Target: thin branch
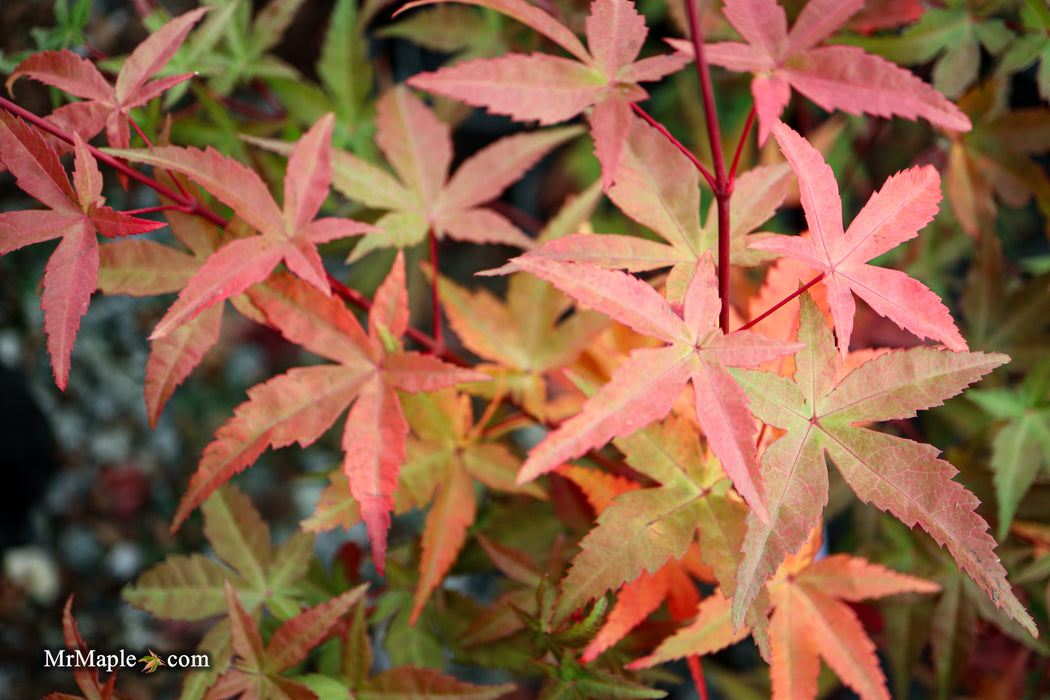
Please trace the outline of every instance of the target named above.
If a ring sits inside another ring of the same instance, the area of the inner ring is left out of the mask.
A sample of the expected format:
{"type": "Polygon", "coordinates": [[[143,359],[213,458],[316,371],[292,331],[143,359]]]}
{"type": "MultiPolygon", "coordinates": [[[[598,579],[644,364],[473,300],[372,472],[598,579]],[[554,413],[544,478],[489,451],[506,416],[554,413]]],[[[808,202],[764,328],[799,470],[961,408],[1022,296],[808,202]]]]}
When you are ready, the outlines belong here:
{"type": "Polygon", "coordinates": [[[740,158],[756,116],[756,107],[753,105],[750,111],[745,125],[740,137],[728,177],[731,183],[735,182],[735,179],[740,158]]]}
{"type": "MultiPolygon", "coordinates": [[[[156,191],[158,195],[165,197],[187,208],[187,213],[197,215],[218,226],[225,227],[228,222],[223,218],[192,197],[188,198],[163,185],[154,179],[134,169],[91,145],[86,145],[89,152],[99,161],[112,167],[129,178],[147,186],[156,191]]],[[[44,119],[0,96],[0,107],[30,123],[42,130],[70,144],[74,143],[73,137],[44,119]]]]}
{"type": "Polygon", "coordinates": [[[692,655],[687,658],[687,663],[699,700],[708,700],[708,696],[706,684],[701,664],[700,657],[696,655],[692,655]]]}
{"type": "Polygon", "coordinates": [[[630,103],[636,113],[660,133],[680,151],[684,154],[703,176],[707,181],[712,190],[716,190],[716,181],[714,177],[710,172],[696,157],[691,151],[667,130],[664,126],[635,103],[630,103]]]}
{"type": "Polygon", "coordinates": [[[188,213],[183,205],[174,204],[170,205],[161,205],[131,210],[123,210],[121,213],[131,216],[135,216],[145,214],[171,210],[175,210],[188,213]]]}
{"type": "Polygon", "coordinates": [[[724,333],[729,333],[730,315],[730,286],[729,282],[730,252],[730,211],[729,202],[734,182],[727,176],[719,123],[709,67],[705,57],[702,32],[697,4],[700,0],[686,0],[691,40],[694,48],[697,72],[700,85],[706,126],[715,173],[715,182],[712,187],[715,196],[718,219],[718,288],[721,301],[720,326],[724,333]]]}
{"type": "Polygon", "coordinates": [[[823,279],[825,273],[820,273],[806,284],[795,291],[757,317],[742,326],[738,330],[747,330],[763,320],[770,315],[795,298],[799,296],[818,282],[823,279]]]}

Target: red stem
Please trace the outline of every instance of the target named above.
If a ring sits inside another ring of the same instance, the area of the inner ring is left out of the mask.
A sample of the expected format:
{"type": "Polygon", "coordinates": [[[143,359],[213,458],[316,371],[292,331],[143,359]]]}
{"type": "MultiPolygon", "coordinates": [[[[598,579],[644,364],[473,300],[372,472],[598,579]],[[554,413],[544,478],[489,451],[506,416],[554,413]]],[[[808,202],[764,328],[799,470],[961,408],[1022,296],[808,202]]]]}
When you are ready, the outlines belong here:
{"type": "Polygon", "coordinates": [[[170,210],[186,211],[185,206],[174,204],[176,205],[161,205],[132,210],[122,210],[121,213],[132,216],[170,210]]]}
{"type": "Polygon", "coordinates": [[[736,150],[729,174],[729,179],[731,183],[735,182],[735,178],[740,158],[749,133],[756,117],[756,107],[753,105],[750,111],[745,125],[740,137],[736,150]]]}
{"type": "Polygon", "coordinates": [[[700,659],[698,655],[692,655],[687,658],[687,663],[699,700],[708,700],[708,695],[704,676],[700,659]]]}
{"type": "Polygon", "coordinates": [[[758,316],[742,326],[738,330],[742,331],[749,329],[807,290],[818,282],[823,279],[825,273],[820,273],[810,281],[758,316]]]}
{"type": "Polygon", "coordinates": [[[428,232],[431,267],[433,271],[432,292],[433,337],[435,345],[435,352],[445,349],[442,332],[442,323],[439,286],[438,282],[439,262],[438,240],[432,227],[428,232]]]}
{"type": "Polygon", "coordinates": [[[631,103],[632,107],[637,114],[653,127],[667,139],[687,157],[703,176],[707,181],[712,190],[716,190],[716,181],[714,177],[706,167],[698,160],[694,154],[677,139],[660,123],[635,103],[631,103]]]}
{"type": "MultiPolygon", "coordinates": [[[[87,145],[87,149],[97,160],[106,164],[134,180],[151,188],[160,195],[169,199],[186,208],[187,213],[198,215],[219,226],[224,227],[229,223],[216,213],[208,209],[199,201],[191,197],[186,197],[166,187],[152,178],[132,168],[91,145],[87,145]]],[[[30,123],[44,131],[68,143],[73,144],[72,136],[43,119],[7,99],[0,97],[0,107],[30,123]]]]}
{"type": "MultiPolygon", "coordinates": [[[[151,188],[161,196],[176,202],[175,206],[158,207],[153,210],[168,208],[180,209],[191,215],[198,215],[216,225],[224,228],[229,224],[224,218],[209,209],[196,199],[178,193],[94,147],[87,145],[89,152],[98,160],[110,166],[134,180],[151,188]]],[[[0,96],[0,107],[32,124],[38,128],[68,143],[73,143],[73,137],[33,113],[0,96]]],[[[467,362],[429,336],[410,326],[405,332],[408,337],[447,361],[465,367],[470,366],[467,362]]],[[[359,292],[348,287],[328,273],[328,282],[343,299],[364,310],[368,310],[372,305],[370,300],[359,292]]],[[[138,210],[138,213],[144,213],[148,210],[138,210]]]]}
{"type": "MultiPolygon", "coordinates": [[[[167,169],[164,172],[169,176],[185,199],[192,199],[192,197],[180,181],[171,170],[167,169]]],[[[145,144],[152,149],[153,145],[150,140],[135,121],[129,117],[128,121],[145,144]]]]}
{"type": "Polygon", "coordinates": [[[712,86],[709,67],[704,54],[703,40],[696,0],[686,0],[691,38],[693,44],[708,137],[710,143],[715,174],[715,182],[712,187],[716,201],[716,208],[718,216],[718,288],[721,301],[720,326],[724,333],[729,333],[730,313],[730,288],[729,284],[730,250],[730,215],[729,200],[732,193],[733,183],[726,171],[716,104],[712,86]]]}

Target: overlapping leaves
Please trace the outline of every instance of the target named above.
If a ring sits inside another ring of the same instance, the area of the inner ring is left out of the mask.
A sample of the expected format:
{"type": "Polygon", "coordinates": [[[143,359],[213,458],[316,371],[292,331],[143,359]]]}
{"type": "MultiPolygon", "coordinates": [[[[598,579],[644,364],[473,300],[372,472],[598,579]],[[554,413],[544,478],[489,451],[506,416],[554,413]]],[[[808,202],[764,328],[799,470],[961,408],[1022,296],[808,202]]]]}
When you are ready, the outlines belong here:
{"type": "Polygon", "coordinates": [[[932,166],[916,167],[890,177],[880,191],[876,192],[847,229],[843,230],[841,202],[833,172],[821,155],[811,144],[781,121],[773,127],[773,132],[798,179],[802,204],[810,231],[810,238],[778,235],[754,242],[751,247],[792,257],[823,273],[841,356],[846,358],[856,310],[853,294],[860,296],[877,312],[920,337],[941,340],[951,349],[961,351],[967,347],[948,310],[937,296],[923,284],[901,272],[868,264],[869,260],[914,237],[936,214],[941,195],[939,175],[932,166]]]}
{"type": "Polygon", "coordinates": [[[369,533],[377,569],[383,570],[387,535],[399,468],[405,461],[408,429],[397,392],[434,391],[461,382],[487,380],[487,375],[448,364],[432,356],[402,350],[400,341],[409,321],[403,257],[399,253],[392,271],[377,292],[369,314],[367,335],[350,310],[338,298],[328,297],[291,275],[279,275],[267,285],[254,288],[247,293],[252,302],[286,338],[313,353],[338,363],[295,368],[247,391],[250,399],[237,408],[206,449],[173,521],[175,527],[217,487],[254,462],[267,447],[282,447],[297,441],[304,447],[316,441],[349,406],[343,437],[344,471],[369,533]]]}
{"type": "MultiPolygon", "coordinates": [[[[570,53],[576,60],[545,54],[508,54],[497,58],[466,61],[431,73],[418,74],[408,81],[412,86],[460,100],[521,121],[537,120],[542,124],[552,124],[568,120],[592,106],[591,128],[606,187],[612,184],[632,118],[630,103],[646,99],[648,95],[638,83],[658,80],[682,68],[689,61],[683,54],[659,55],[637,60],[649,30],[631,0],[595,0],[585,24],[589,51],[571,31],[544,11],[522,0],[465,0],[470,4],[492,8],[526,24],[570,53]]],[[[421,0],[404,5],[406,9],[444,0],[421,0]]]]}
{"type": "Polygon", "coordinates": [[[719,458],[737,490],[761,518],[767,513],[755,453],[756,430],[743,393],[727,372],[727,366],[753,366],[799,349],[797,344],[775,341],[745,331],[724,335],[717,325],[720,306],[711,256],[706,253],[696,268],[680,303],[671,304],[648,284],[626,273],[526,256],[514,259],[518,267],[550,282],[574,298],[641,333],[667,343],[660,348],[636,350],[614,373],[610,382],[586,402],[581,413],[563,423],[529,454],[518,479],[524,483],[616,437],[625,436],[667,415],[685,385],[692,383],[696,416],[715,455],[719,458]]]}
{"type": "Polygon", "coordinates": [[[169,22],[142,42],[128,58],[118,74],[115,85],[111,85],[94,64],[68,50],[43,52],[32,56],[20,63],[8,78],[6,84],[8,88],[20,77],[25,76],[58,88],[84,100],[60,107],[49,116],[50,122],[70,133],[77,133],[87,141],[105,127],[109,144],[112,148],[127,148],[130,140],[128,121],[131,109],[144,105],[167,90],[193,77],[193,72],[158,78],[152,77],[164,67],[175,53],[193,26],[211,8],[200,8],[186,13],[169,22]]]}
{"type": "MultiPolygon", "coordinates": [[[[725,16],[746,42],[722,42],[706,45],[704,51],[708,62],[736,71],[755,73],[752,91],[758,116],[760,141],[765,141],[787,104],[793,88],[830,112],[839,109],[855,114],[864,113],[883,117],[900,116],[912,119],[922,117],[934,124],[956,131],[968,131],[971,127],[969,119],[951,102],[917,76],[880,57],[853,46],[818,46],[864,5],[862,0],[812,0],[806,4],[789,32],[785,10],[774,0],[725,0],[725,16]]],[[[686,42],[674,41],[676,47],[691,54],[692,49],[686,42]]]]}
{"type": "Polygon", "coordinates": [[[102,174],[79,134],[74,135],[75,158],[72,187],[56,152],[47,144],[41,134],[5,111],[0,111],[0,160],[17,179],[18,186],[50,209],[0,213],[0,256],[25,246],[59,237],[62,239],[45,266],[41,304],[45,313],[44,322],[55,380],[60,389],[65,389],[70,367],[70,357],[79,326],[97,282],[99,262],[98,233],[110,239],[146,232],[159,228],[164,224],[128,216],[105,206],[102,174]]]}
{"type": "MultiPolygon", "coordinates": [[[[774,609],[769,620],[769,634],[772,657],[771,670],[773,696],[774,700],[800,700],[818,697],[817,681],[822,657],[842,680],[865,700],[890,700],[886,684],[874,646],[856,613],[847,603],[909,592],[931,593],[940,589],[936,583],[898,573],[860,558],[839,554],[814,561],[820,542],[819,529],[814,529],[806,547],[783,562],[768,587],[774,609]]],[[[654,653],[630,665],[641,668],[688,655],[713,653],[746,636],[747,626],[735,630],[731,622],[731,602],[719,590],[700,604],[695,621],[663,642],[654,653]]]]}
{"type": "Polygon", "coordinates": [[[352,220],[333,217],[314,219],[326,199],[331,178],[331,136],[334,118],[330,113],[317,122],[299,141],[290,159],[284,185],[284,207],[278,207],[266,185],[255,171],[209,147],[205,150],[170,146],[115,152],[129,159],[185,174],[231,208],[240,218],[258,231],[259,235],[235,239],[214,252],[184,286],[175,302],[153,331],[152,340],[167,335],[211,305],[242,293],[251,286],[266,279],[279,263],[283,262],[294,273],[325,294],[330,294],[330,286],[316,245],[342,238],[376,231],[373,226],[352,220]]]}
{"type": "Polygon", "coordinates": [[[335,189],[354,201],[385,211],[376,224],[385,233],[366,237],[354,250],[351,259],[356,260],[377,247],[408,247],[423,241],[431,230],[438,239],[446,237],[477,243],[498,243],[524,248],[532,247],[532,241],[504,216],[482,206],[495,199],[552,149],[579,133],[577,126],[517,134],[499,140],[465,160],[450,178],[449,171],[453,157],[451,130],[422,101],[406,88],[399,86],[385,93],[377,102],[376,142],[397,175],[393,177],[385,170],[360,157],[345,151],[335,151],[332,183],[335,189]]]}
{"type": "Polygon", "coordinates": [[[895,515],[909,526],[919,525],[950,551],[957,562],[1005,612],[1036,634],[1034,623],[1007,583],[1006,573],[994,552],[996,542],[987,531],[987,523],[975,511],[978,499],[953,479],[954,467],[939,458],[935,447],[860,427],[856,423],[913,417],[916,412],[939,404],[1009,359],[1005,355],[949,351],[922,347],[882,354],[836,381],[837,357],[830,331],[812,301],[804,297],[798,338],[808,346],[795,355],[797,368],[793,379],[755,371],[733,371],[751,400],[752,412],[767,424],[788,431],[765,450],[762,461],[769,511],[768,524],[749,514],[744,554],[733,593],[733,620],[738,625],[755,597],[786,555],[799,549],[820,517],[828,495],[827,455],[859,498],[895,515]]]}

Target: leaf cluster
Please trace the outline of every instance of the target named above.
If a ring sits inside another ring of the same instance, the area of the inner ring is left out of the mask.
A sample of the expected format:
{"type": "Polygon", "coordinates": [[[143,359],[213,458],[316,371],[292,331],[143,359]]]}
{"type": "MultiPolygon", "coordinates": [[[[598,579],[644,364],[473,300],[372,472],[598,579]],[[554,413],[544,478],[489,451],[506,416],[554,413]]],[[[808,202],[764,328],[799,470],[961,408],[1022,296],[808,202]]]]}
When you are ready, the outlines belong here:
{"type": "MultiPolygon", "coordinates": [[[[124,601],[163,619],[209,623],[200,647],[215,663],[183,680],[185,698],[651,698],[676,679],[663,664],[684,657],[699,694],[727,680],[714,653],[732,644],[754,646],[753,678],[775,698],[817,698],[822,664],[863,699],[905,695],[913,676],[944,698],[958,687],[1019,681],[962,672],[980,644],[1003,633],[1034,695],[1046,660],[1050,527],[1038,498],[1050,463],[1047,242],[1050,180],[1038,156],[1050,150],[1050,17],[1038,0],[978,3],[850,0],[733,0],[672,12],[661,43],[633,0],[535,5],[523,0],[416,0],[390,11],[384,0],[338,0],[323,27],[316,65],[295,65],[273,54],[301,9],[301,0],[219,0],[171,19],[162,10],[143,20],[152,33],[125,58],[98,64],[67,49],[85,26],[83,1],[61,12],[59,28],[9,70],[8,90],[29,79],[55,88],[70,99],[43,117],[0,98],[0,160],[22,192],[45,207],[0,212],[0,254],[59,238],[42,275],[44,329],[57,388],[77,381],[75,337],[94,293],[175,297],[151,331],[143,397],[153,426],[218,343],[225,316],[266,328],[296,350],[296,365],[255,384],[215,430],[170,517],[174,534],[200,509],[210,553],[171,554],[124,589],[124,601]],[[236,482],[267,450],[292,446],[337,457],[316,505],[282,545],[236,482]],[[359,527],[368,565],[327,568],[315,561],[314,534],[359,527]],[[377,37],[450,55],[441,67],[408,75],[373,54],[377,37]],[[511,119],[514,130],[466,152],[463,103],[511,119]],[[517,190],[531,171],[557,193],[549,210],[525,214],[517,190]],[[156,205],[125,212],[126,190],[152,191],[156,205]],[[487,686],[464,677],[464,667],[494,669],[487,686]],[[462,270],[508,280],[485,287],[462,270]]],[[[120,697],[114,681],[79,669],[75,680],[86,697],[120,697]]],[[[68,603],[63,619],[67,647],[84,648],[68,603]]]]}

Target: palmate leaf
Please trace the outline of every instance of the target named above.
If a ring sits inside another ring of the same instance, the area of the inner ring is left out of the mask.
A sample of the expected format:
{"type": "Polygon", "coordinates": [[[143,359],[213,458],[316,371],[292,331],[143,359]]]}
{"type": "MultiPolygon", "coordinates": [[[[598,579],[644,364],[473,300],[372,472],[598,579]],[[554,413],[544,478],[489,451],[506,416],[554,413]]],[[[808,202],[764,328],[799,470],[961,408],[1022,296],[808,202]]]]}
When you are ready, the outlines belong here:
{"type": "MultiPolygon", "coordinates": [[[[661,424],[652,426],[615,442],[633,469],[659,482],[661,487],[639,490],[634,482],[576,467],[563,467],[560,472],[581,486],[599,515],[597,525],[581,542],[581,549],[560,586],[562,593],[557,605],[558,615],[565,616],[595,597],[621,585],[616,604],[601,630],[584,651],[583,660],[588,662],[620,639],[665,600],[673,619],[683,620],[694,615],[697,600],[690,574],[708,582],[714,580],[731,589],[741,557],[746,509],[729,491],[729,482],[716,461],[703,456],[694,428],[671,416],[661,424]],[[617,551],[621,556],[609,557],[608,551],[617,551]],[[699,539],[699,550],[695,548],[696,535],[699,539]]],[[[754,615],[747,618],[762,649],[767,649],[764,616],[754,615]]]]}
{"type": "Polygon", "coordinates": [[[57,154],[38,132],[4,110],[0,114],[0,160],[16,178],[19,188],[47,206],[49,210],[34,210],[0,213],[0,255],[37,243],[60,237],[61,241],[45,266],[41,304],[48,347],[57,386],[65,390],[70,368],[70,357],[80,322],[96,285],[99,263],[98,233],[110,239],[156,230],[165,224],[129,216],[104,206],[102,174],[79,134],[74,135],[75,153],[72,187],[57,154]]]}
{"type": "Polygon", "coordinates": [[[580,133],[578,126],[516,134],[496,141],[465,160],[450,178],[449,170],[453,158],[451,128],[437,118],[433,111],[402,85],[386,93],[377,101],[376,142],[395,172],[396,177],[364,159],[344,151],[335,151],[333,158],[333,187],[348,198],[387,211],[376,224],[387,233],[367,237],[356,247],[350,259],[355,261],[378,247],[408,247],[422,242],[431,230],[438,239],[446,238],[479,243],[497,243],[524,248],[532,247],[532,241],[506,218],[483,206],[498,197],[551,150],[580,133]]]}
{"type": "MultiPolygon", "coordinates": [[[[589,52],[572,32],[544,11],[522,0],[463,0],[468,3],[497,10],[524,23],[553,41],[574,56],[575,60],[544,54],[509,54],[496,58],[466,61],[434,72],[415,75],[407,82],[414,87],[455,98],[520,121],[538,120],[542,125],[567,121],[593,105],[590,121],[597,155],[602,167],[602,181],[605,188],[613,183],[623,149],[623,144],[633,120],[629,103],[647,99],[647,93],[637,83],[657,80],[684,67],[689,60],[681,54],[651,56],[641,60],[637,59],[648,32],[644,18],[636,10],[631,0],[594,0],[585,27],[589,52]]],[[[403,10],[446,0],[419,0],[404,5],[403,10]]]]}
{"type": "Polygon", "coordinates": [[[313,550],[313,535],[295,533],[278,548],[271,545],[269,527],[243,493],[228,485],[217,490],[203,505],[204,534],[219,561],[199,554],[173,556],[140,575],[134,584],[124,589],[122,596],[127,602],[162,619],[189,621],[203,620],[222,613],[225,609],[224,581],[230,582],[252,612],[265,603],[272,611],[284,612],[294,605],[293,599],[298,597],[297,583],[306,573],[313,550]]]}
{"type": "MultiPolygon", "coordinates": [[[[623,235],[575,233],[546,243],[531,251],[527,255],[638,272],[672,267],[667,285],[679,295],[684,291],[695,266],[705,251],[717,251],[717,207],[710,206],[706,220],[701,226],[699,179],[698,171],[681,152],[655,129],[639,119],[633,119],[613,184],[607,191],[608,197],[622,212],[659,235],[664,242],[623,235]]],[[[730,257],[735,265],[755,265],[773,258],[769,252],[749,248],[748,244],[769,235],[754,231],[774,215],[793,185],[791,169],[785,164],[755,167],[736,178],[730,206],[730,257]]],[[[506,269],[515,269],[512,262],[506,269]]]]}
{"type": "MultiPolygon", "coordinates": [[[[88,700],[112,700],[116,698],[123,700],[128,696],[115,690],[115,682],[118,675],[116,671],[111,673],[106,683],[101,684],[98,670],[93,667],[78,667],[73,670],[74,679],[84,698],[88,700]]],[[[80,634],[75,620],[72,614],[72,606],[74,597],[72,593],[67,599],[63,609],[62,624],[64,643],[68,651],[85,655],[89,653],[88,647],[80,634]]],[[[77,700],[81,697],[58,692],[54,692],[47,695],[44,700],[77,700]]]]}
{"type": "Polygon", "coordinates": [[[745,397],[726,370],[726,366],[753,366],[799,349],[799,344],[774,341],[745,331],[723,335],[717,324],[720,305],[715,287],[714,264],[707,252],[696,267],[680,310],[674,308],[648,284],[625,273],[525,256],[513,260],[518,267],[550,282],[580,302],[642,333],[667,343],[662,347],[636,350],[613,374],[611,381],[585,403],[582,412],[562,424],[532,450],[519,475],[519,482],[526,482],[616,437],[626,436],[666,416],[686,384],[692,383],[696,416],[712,449],[737,489],[760,518],[767,513],[755,456],[756,431],[745,397]]]}
{"type": "Polygon", "coordinates": [[[243,607],[233,587],[227,581],[224,590],[231,631],[231,643],[234,656],[233,665],[222,674],[211,688],[207,696],[210,700],[223,700],[230,697],[253,698],[260,700],[305,700],[316,697],[304,684],[280,675],[305,659],[308,652],[324,640],[341,617],[362,598],[367,588],[364,584],[302,612],[282,623],[264,646],[257,624],[243,607]]]}
{"type": "MultiPolygon", "coordinates": [[[[863,0],[810,0],[788,32],[785,10],[774,0],[725,0],[725,16],[746,42],[722,42],[705,45],[706,61],[732,70],[755,73],[752,89],[759,122],[759,140],[764,143],[788,102],[793,88],[829,112],[839,109],[855,114],[865,113],[883,117],[899,116],[911,119],[922,117],[935,124],[958,132],[971,129],[970,121],[955,105],[917,76],[880,57],[853,46],[818,46],[864,5],[863,0]]],[[[687,41],[673,40],[670,44],[691,56],[694,49],[687,41]]]]}
{"type": "Polygon", "coordinates": [[[169,146],[112,152],[130,160],[183,173],[233,209],[238,216],[258,231],[260,235],[236,239],[214,252],[189,280],[172,306],[154,329],[151,339],[164,337],[211,305],[242,293],[251,286],[266,279],[282,260],[292,272],[326,294],[331,292],[316,245],[338,239],[377,231],[371,225],[347,219],[330,217],[314,220],[326,197],[331,176],[331,137],[334,118],[328,113],[301,137],[290,159],[285,179],[283,208],[278,206],[266,185],[255,171],[209,147],[205,150],[169,146]]]}
{"type": "Polygon", "coordinates": [[[936,214],[941,195],[939,174],[932,166],[918,167],[891,176],[880,190],[873,195],[848,228],[843,230],[841,201],[833,172],[816,149],[796,132],[781,122],[776,122],[773,132],[799,182],[802,203],[811,238],[777,235],[751,243],[751,247],[792,257],[823,273],[841,357],[846,358],[856,309],[853,293],[860,296],[877,312],[920,337],[940,340],[953,350],[966,350],[966,343],[939,297],[918,281],[901,272],[869,265],[867,261],[914,237],[936,214]]]}
{"type": "Polygon", "coordinates": [[[406,461],[405,444],[409,432],[396,391],[432,391],[462,382],[487,380],[486,374],[449,365],[436,358],[402,350],[399,343],[409,321],[403,257],[399,254],[391,272],[377,292],[369,315],[368,334],[339,298],[327,297],[305,282],[286,274],[277,275],[268,285],[255,287],[247,293],[252,302],[285,337],[309,351],[338,363],[295,368],[247,391],[250,399],[238,407],[208,446],[180,504],[173,523],[174,529],[217,487],[248,466],[268,447],[283,447],[297,441],[304,448],[322,435],[349,406],[343,437],[344,471],[369,533],[376,567],[383,572],[387,536],[399,468],[406,461]]]}
{"type": "MultiPolygon", "coordinates": [[[[498,380],[491,383],[502,387],[532,415],[542,419],[549,418],[547,372],[563,367],[576,360],[599,331],[608,326],[608,320],[600,314],[579,310],[565,318],[572,301],[548,283],[527,273],[510,277],[503,301],[484,289],[469,291],[440,275],[437,280],[438,290],[451,328],[469,350],[496,367],[478,367],[494,374],[498,380]]],[[[577,197],[569,198],[558,213],[538,236],[537,243],[544,244],[566,237],[588,221],[601,195],[600,183],[595,182],[577,197]]]]}
{"type": "Polygon", "coordinates": [[[131,109],[144,105],[168,89],[193,77],[193,72],[150,80],[173,56],[193,26],[210,8],[205,7],[190,11],[174,19],[152,34],[137,47],[127,59],[117,76],[115,85],[111,85],[92,63],[67,50],[41,52],[22,61],[6,80],[8,90],[18,78],[24,76],[58,88],[84,100],[58,108],[47,119],[68,133],[77,133],[85,140],[89,140],[105,127],[110,148],[125,148],[129,146],[129,113],[131,109]]]}
{"type": "Polygon", "coordinates": [[[406,462],[399,475],[399,493],[395,500],[397,512],[430,506],[424,524],[419,565],[419,581],[416,587],[409,622],[414,625],[431,594],[441,584],[467,539],[467,529],[474,524],[478,504],[474,484],[475,480],[495,491],[525,493],[544,499],[547,495],[534,484],[516,488],[514,479],[521,461],[504,444],[482,439],[480,427],[475,425],[469,396],[447,389],[432,393],[404,395],[401,404],[415,436],[409,438],[406,462]]]}
{"type": "MultiPolygon", "coordinates": [[[[100,267],[97,285],[99,290],[107,294],[125,294],[133,296],[147,296],[179,292],[213,253],[221,246],[220,234],[214,225],[200,217],[169,208],[163,213],[173,234],[188,248],[189,253],[151,240],[123,239],[101,245],[99,251],[100,267]]],[[[193,319],[162,338],[152,341],[150,354],[146,367],[144,395],[149,423],[155,428],[165,404],[180,384],[198,367],[204,356],[218,341],[222,322],[223,305],[217,304],[207,308],[193,319]]],[[[174,180],[165,173],[156,173],[162,184],[174,187],[174,180]]],[[[239,219],[224,234],[231,240],[236,236],[239,219]]],[[[239,309],[246,310],[246,304],[235,304],[239,309]]],[[[183,182],[182,187],[193,188],[191,183],[183,182]]],[[[171,203],[162,198],[163,205],[171,203]]]]}
{"type": "Polygon", "coordinates": [[[966,233],[975,238],[992,233],[998,209],[997,200],[1011,207],[1023,207],[1032,197],[1045,218],[1050,214],[1050,178],[1031,156],[1050,151],[1050,111],[1044,108],[1020,108],[1005,112],[1005,82],[992,80],[969,92],[960,99],[960,104],[975,120],[974,130],[952,141],[948,154],[948,164],[944,175],[946,194],[956,219],[966,233]]]}
{"type": "Polygon", "coordinates": [[[751,514],[733,598],[733,621],[739,625],[752,601],[786,555],[798,549],[819,520],[829,492],[825,456],[829,456],[859,498],[889,512],[909,526],[920,525],[942,546],[946,546],[957,562],[1004,612],[1037,636],[1036,626],[1006,581],[1006,572],[994,553],[995,541],[987,532],[987,523],[974,510],[978,503],[974,495],[952,479],[954,467],[939,458],[935,447],[859,427],[855,423],[913,417],[917,411],[938,405],[1010,358],[1005,355],[949,351],[923,347],[883,354],[836,381],[837,356],[829,329],[808,295],[802,305],[799,338],[808,347],[795,355],[797,369],[793,380],[757,371],[733,370],[750,399],[755,417],[787,432],[770,445],[761,458],[770,518],[767,525],[751,514]]]}
{"type": "MultiPolygon", "coordinates": [[[[622,557],[602,557],[606,560],[628,561],[642,572],[634,578],[623,576],[616,566],[607,567],[595,566],[595,553],[608,551],[603,535],[595,530],[588,537],[591,552],[578,555],[568,577],[563,582],[559,607],[565,616],[582,597],[577,586],[582,578],[595,595],[601,595],[608,589],[619,588],[616,603],[598,632],[583,651],[581,660],[588,664],[619,641],[667,600],[672,617],[681,620],[691,617],[699,600],[699,593],[688,572],[700,573],[703,569],[695,546],[687,553],[686,549],[693,541],[693,508],[682,507],[682,513],[675,513],[675,506],[668,507],[663,517],[654,515],[667,503],[645,502],[627,497],[618,508],[612,498],[640,488],[635,482],[575,466],[565,466],[559,472],[581,487],[599,515],[610,509],[608,518],[604,522],[607,533],[620,540],[622,557]],[[595,502],[592,485],[604,486],[604,481],[613,486],[609,494],[595,502]],[[630,516],[637,512],[643,512],[651,522],[642,524],[630,516]],[[670,535],[668,545],[662,546],[656,532],[670,535]],[[597,568],[604,568],[605,582],[601,581],[597,568]],[[647,539],[652,546],[636,546],[647,539]],[[623,524],[626,530],[613,534],[623,524]]],[[[637,493],[653,493],[651,489],[637,493]]]]}
{"type": "MultiPolygon", "coordinates": [[[[886,684],[874,646],[854,611],[846,603],[910,592],[933,593],[941,588],[934,582],[898,573],[856,557],[840,554],[813,561],[819,547],[819,529],[814,529],[806,547],[783,562],[768,587],[774,609],[769,620],[773,700],[804,700],[817,697],[817,680],[822,657],[841,679],[865,700],[890,700],[886,684]]],[[[713,653],[745,637],[748,629],[746,625],[735,630],[731,622],[732,602],[717,591],[700,604],[695,621],[668,638],[650,655],[631,663],[629,668],[644,668],[685,656],[713,653]]]]}
{"type": "Polygon", "coordinates": [[[1001,54],[1019,39],[1008,28],[1004,19],[991,16],[995,6],[979,7],[972,5],[957,4],[951,7],[931,7],[913,24],[897,37],[843,37],[842,42],[857,46],[895,62],[910,65],[927,63],[936,58],[932,73],[932,82],[935,89],[955,100],[979,78],[982,46],[992,57],[1001,54]]]}
{"type": "MultiPolygon", "coordinates": [[[[695,431],[682,421],[669,417],[664,423],[645,428],[628,437],[618,439],[615,444],[628,455],[628,464],[662,484],[657,488],[641,489],[636,482],[572,466],[563,467],[558,471],[581,487],[598,516],[596,527],[580,542],[581,549],[563,581],[557,609],[559,616],[566,617],[606,592],[636,579],[644,573],[655,574],[663,567],[681,560],[695,537],[698,525],[714,509],[707,500],[715,501],[725,497],[729,484],[720,471],[705,463],[695,431]],[[608,557],[609,548],[615,548],[622,556],[608,557]]],[[[742,525],[745,509],[738,506],[737,526],[742,525]]],[[[712,546],[713,560],[719,560],[722,553],[712,546]]],[[[736,561],[727,571],[735,571],[736,561]]]]}

